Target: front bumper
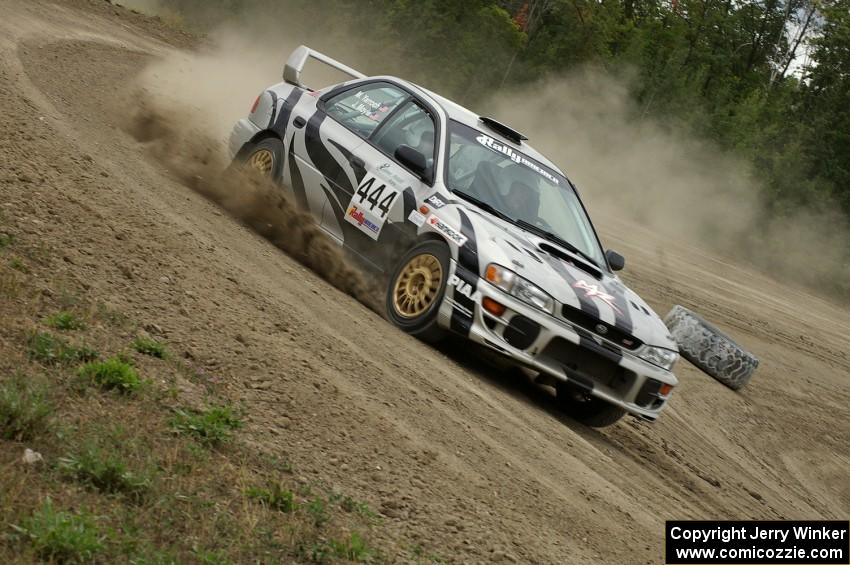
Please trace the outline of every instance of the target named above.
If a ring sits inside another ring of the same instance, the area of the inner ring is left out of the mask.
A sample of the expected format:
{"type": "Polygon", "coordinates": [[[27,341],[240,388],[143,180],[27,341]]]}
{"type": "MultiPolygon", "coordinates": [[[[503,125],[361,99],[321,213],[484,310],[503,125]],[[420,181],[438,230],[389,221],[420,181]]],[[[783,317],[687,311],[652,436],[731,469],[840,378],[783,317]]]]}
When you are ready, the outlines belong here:
{"type": "MultiPolygon", "coordinates": [[[[674,374],[642,360],[633,353],[573,325],[569,322],[547,314],[507,294],[479,278],[473,311],[453,301],[452,292],[447,292],[440,311],[439,324],[451,329],[451,317],[459,307],[472,317],[468,338],[511,359],[517,363],[548,376],[550,380],[568,382],[587,393],[623,408],[632,414],[648,420],[655,420],[669,399],[659,394],[661,384],[677,385],[678,381],[674,374]],[[480,307],[483,298],[490,298],[507,307],[502,316],[496,316],[480,307]]],[[[453,261],[452,272],[464,271],[453,261]]]]}

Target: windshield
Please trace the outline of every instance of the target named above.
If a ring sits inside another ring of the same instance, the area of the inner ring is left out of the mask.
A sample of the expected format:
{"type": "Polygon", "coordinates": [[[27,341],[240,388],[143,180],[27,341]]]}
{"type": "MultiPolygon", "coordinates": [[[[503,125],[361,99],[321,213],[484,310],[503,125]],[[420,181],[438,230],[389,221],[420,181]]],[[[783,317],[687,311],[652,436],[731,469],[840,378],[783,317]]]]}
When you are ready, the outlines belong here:
{"type": "Polygon", "coordinates": [[[602,251],[589,220],[570,183],[560,174],[480,131],[451,121],[446,182],[449,189],[482,202],[514,222],[526,223],[545,231],[572,245],[598,265],[606,265],[602,251]]]}

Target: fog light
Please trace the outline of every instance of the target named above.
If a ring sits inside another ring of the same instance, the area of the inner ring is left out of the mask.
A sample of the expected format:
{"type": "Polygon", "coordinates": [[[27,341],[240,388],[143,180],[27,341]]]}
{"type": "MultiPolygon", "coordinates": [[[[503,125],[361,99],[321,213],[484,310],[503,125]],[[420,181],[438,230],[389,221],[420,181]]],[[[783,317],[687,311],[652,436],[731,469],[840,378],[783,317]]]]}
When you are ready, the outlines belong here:
{"type": "Polygon", "coordinates": [[[668,384],[664,383],[666,384],[662,384],[659,390],[659,394],[662,396],[668,396],[674,387],[673,386],[673,385],[668,384]]]}
{"type": "Polygon", "coordinates": [[[505,313],[506,308],[505,306],[488,297],[485,297],[482,302],[484,309],[496,316],[500,316],[505,313]]]}

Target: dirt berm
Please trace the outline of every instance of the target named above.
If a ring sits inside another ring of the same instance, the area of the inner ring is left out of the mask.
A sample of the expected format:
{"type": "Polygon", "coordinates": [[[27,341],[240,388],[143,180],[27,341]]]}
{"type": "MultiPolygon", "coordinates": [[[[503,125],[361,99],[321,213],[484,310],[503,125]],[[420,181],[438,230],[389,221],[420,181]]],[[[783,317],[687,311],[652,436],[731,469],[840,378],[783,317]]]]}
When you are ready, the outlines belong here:
{"type": "Polygon", "coordinates": [[[604,242],[628,256],[625,278],[662,316],[675,302],[699,311],[763,360],[751,385],[737,394],[680,361],[680,384],[668,409],[654,425],[629,418],[601,432],[578,425],[556,411],[550,396],[516,375],[500,375],[448,348],[433,349],[397,331],[377,314],[322,279],[175,177],[123,128],[122,120],[137,109],[124,97],[127,85],[154,59],[190,43],[180,32],[104,3],[0,0],[0,203],[3,211],[67,258],[55,268],[85,283],[88,291],[160,328],[178,354],[190,356],[217,373],[249,419],[240,435],[264,453],[285,453],[309,480],[334,485],[363,499],[384,516],[383,541],[388,546],[425,543],[453,562],[489,562],[498,558],[524,563],[660,563],[665,519],[846,518],[850,515],[850,317],[846,309],[700,250],[662,239],[623,218],[596,216],[604,242]]]}

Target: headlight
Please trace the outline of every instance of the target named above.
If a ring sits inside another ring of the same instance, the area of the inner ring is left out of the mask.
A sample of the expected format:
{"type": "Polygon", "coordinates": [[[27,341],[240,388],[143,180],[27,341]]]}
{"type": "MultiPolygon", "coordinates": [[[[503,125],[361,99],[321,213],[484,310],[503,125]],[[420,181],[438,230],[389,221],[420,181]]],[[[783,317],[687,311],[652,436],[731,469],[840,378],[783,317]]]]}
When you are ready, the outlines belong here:
{"type": "Polygon", "coordinates": [[[554,313],[554,302],[553,298],[537,286],[508,269],[496,264],[489,264],[485,273],[486,280],[507,293],[517,298],[550,314],[554,313]]]}
{"type": "Polygon", "coordinates": [[[679,357],[678,353],[671,350],[647,345],[644,345],[642,349],[637,352],[638,356],[646,361],[666,370],[670,371],[675,364],[679,357]]]}

